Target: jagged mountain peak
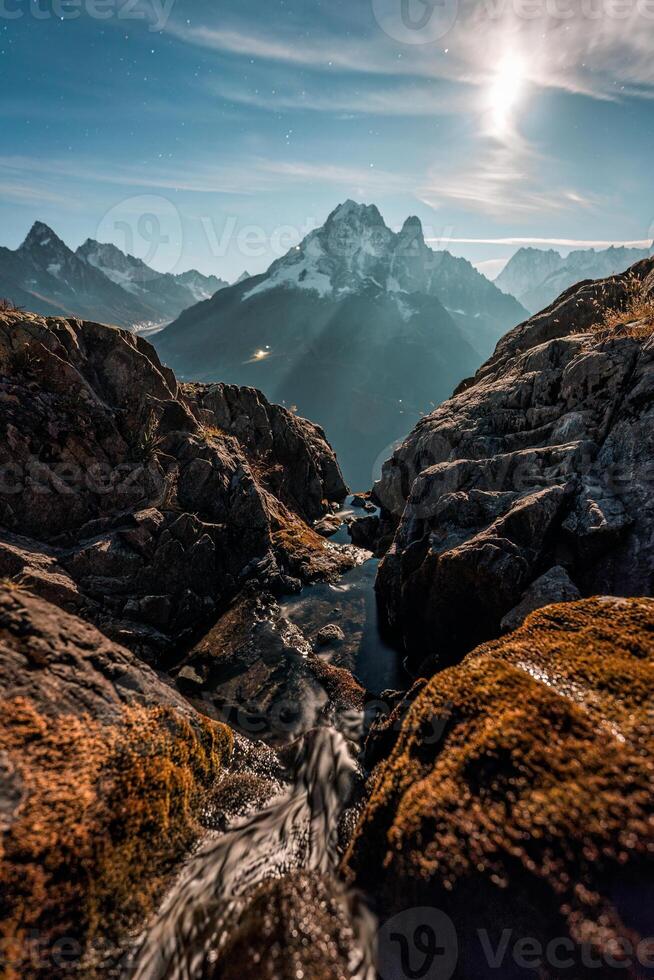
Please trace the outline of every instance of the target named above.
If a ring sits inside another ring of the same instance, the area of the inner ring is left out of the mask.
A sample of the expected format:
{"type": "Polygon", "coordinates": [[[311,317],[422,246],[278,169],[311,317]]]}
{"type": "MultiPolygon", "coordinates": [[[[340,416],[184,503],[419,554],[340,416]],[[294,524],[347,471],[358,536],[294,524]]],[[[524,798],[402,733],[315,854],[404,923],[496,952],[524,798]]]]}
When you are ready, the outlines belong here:
{"type": "Polygon", "coordinates": [[[453,314],[477,317],[497,317],[503,326],[510,322],[517,323],[527,312],[511,297],[506,296],[476,270],[467,260],[453,256],[449,252],[432,250],[425,241],[421,221],[415,214],[407,218],[399,232],[390,230],[376,206],[361,204],[349,199],[332,211],[323,226],[312,231],[301,242],[273,264],[251,289],[245,289],[240,295],[241,302],[279,288],[315,293],[323,299],[339,301],[353,295],[375,295],[391,298],[401,318],[411,319],[412,313],[405,300],[407,293],[438,298],[453,314]]]}
{"type": "Polygon", "coordinates": [[[356,202],[352,199],[348,199],[336,207],[327,219],[326,225],[345,222],[350,223],[356,223],[377,226],[385,226],[384,220],[378,208],[374,204],[370,205],[356,202]]]}
{"type": "Polygon", "coordinates": [[[406,218],[402,227],[401,234],[404,234],[409,232],[423,234],[423,228],[421,220],[417,216],[413,215],[406,218]]]}
{"type": "Polygon", "coordinates": [[[35,247],[46,247],[57,246],[65,249],[69,251],[66,245],[48,225],[40,221],[35,221],[18,250],[29,250],[35,247]]]}

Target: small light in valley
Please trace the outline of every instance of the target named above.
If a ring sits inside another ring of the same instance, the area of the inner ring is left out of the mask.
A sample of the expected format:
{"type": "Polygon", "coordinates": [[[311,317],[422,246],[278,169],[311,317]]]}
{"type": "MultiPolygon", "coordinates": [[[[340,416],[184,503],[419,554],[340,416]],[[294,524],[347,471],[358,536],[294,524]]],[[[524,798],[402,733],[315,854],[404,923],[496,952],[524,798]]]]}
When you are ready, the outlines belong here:
{"type": "Polygon", "coordinates": [[[254,352],[254,360],[261,360],[269,356],[271,350],[267,349],[259,349],[254,352]]]}

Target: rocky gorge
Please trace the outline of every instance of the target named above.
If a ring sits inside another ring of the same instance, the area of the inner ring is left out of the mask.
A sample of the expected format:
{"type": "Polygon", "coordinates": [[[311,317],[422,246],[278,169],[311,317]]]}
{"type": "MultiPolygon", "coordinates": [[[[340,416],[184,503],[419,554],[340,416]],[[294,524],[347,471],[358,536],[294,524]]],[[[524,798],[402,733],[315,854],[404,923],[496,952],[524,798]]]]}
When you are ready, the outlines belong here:
{"type": "Polygon", "coordinates": [[[654,750],[651,698],[654,664],[654,535],[652,409],[654,402],[654,261],[645,261],[623,276],[579,285],[505,336],[479,373],[416,427],[387,463],[372,493],[350,499],[329,443],[320,427],[270,403],[254,389],[221,384],[180,384],[143,339],[98,324],[10,311],[0,313],[0,578],[0,740],[0,911],[3,977],[261,978],[529,977],[646,976],[651,968],[654,750]]]}

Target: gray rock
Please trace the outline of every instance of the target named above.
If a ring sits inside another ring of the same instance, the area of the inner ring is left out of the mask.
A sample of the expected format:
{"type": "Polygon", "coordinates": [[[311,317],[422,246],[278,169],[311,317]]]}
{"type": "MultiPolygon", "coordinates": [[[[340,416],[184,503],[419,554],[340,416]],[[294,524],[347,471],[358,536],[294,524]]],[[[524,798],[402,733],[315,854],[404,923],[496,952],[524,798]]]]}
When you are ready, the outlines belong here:
{"type": "Polygon", "coordinates": [[[383,521],[394,522],[395,536],[378,573],[377,591],[387,624],[415,667],[426,657],[440,664],[456,661],[476,643],[498,635],[503,620],[522,600],[523,593],[550,569],[564,563],[581,594],[650,594],[654,569],[654,337],[618,329],[609,337],[592,331],[607,309],[619,308],[629,301],[632,277],[640,281],[643,298],[654,298],[654,260],[645,260],[625,274],[606,281],[580,284],[564,293],[551,307],[512,330],[500,341],[492,358],[433,413],[422,420],[385,465],[373,495],[381,504],[383,521]]]}
{"type": "Polygon", "coordinates": [[[563,567],[559,566],[554,566],[532,583],[524,593],[518,605],[507,614],[501,621],[501,632],[510,632],[521,626],[529,614],[545,606],[565,602],[575,601],[581,598],[581,594],[563,567]]]}

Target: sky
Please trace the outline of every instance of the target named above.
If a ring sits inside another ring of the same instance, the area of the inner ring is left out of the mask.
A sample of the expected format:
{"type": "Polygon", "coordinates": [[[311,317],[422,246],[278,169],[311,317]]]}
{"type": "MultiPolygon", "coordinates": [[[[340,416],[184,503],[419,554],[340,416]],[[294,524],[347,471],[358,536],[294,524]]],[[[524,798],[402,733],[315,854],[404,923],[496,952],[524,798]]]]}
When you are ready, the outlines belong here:
{"type": "Polygon", "coordinates": [[[166,272],[194,268],[229,279],[262,271],[347,198],[377,204],[390,227],[398,227],[410,213],[418,215],[432,244],[468,258],[492,276],[523,241],[564,251],[579,244],[644,243],[654,238],[654,0],[324,0],[0,0],[0,244],[16,248],[35,219],[47,222],[73,248],[89,237],[112,242],[166,272]]]}

